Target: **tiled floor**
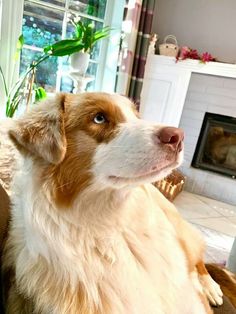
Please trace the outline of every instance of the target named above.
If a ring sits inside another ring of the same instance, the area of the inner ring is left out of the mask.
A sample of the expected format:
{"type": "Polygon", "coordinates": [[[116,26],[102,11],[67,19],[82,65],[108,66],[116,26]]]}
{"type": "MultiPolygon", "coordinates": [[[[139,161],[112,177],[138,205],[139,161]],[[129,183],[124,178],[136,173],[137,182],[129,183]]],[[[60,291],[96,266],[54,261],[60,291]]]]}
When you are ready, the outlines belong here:
{"type": "Polygon", "coordinates": [[[236,235],[236,206],[231,205],[220,202],[201,196],[184,191],[179,195],[178,195],[174,202],[176,206],[184,218],[190,222],[201,231],[206,241],[207,247],[205,258],[206,262],[216,262],[223,263],[227,261],[234,238],[236,235]]]}

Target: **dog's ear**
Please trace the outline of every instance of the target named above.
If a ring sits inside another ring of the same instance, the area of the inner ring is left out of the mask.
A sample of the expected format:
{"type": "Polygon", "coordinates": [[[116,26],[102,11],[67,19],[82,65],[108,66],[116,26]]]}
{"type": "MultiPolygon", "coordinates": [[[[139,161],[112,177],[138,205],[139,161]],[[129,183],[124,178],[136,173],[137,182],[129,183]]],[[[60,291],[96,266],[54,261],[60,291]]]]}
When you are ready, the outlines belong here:
{"type": "Polygon", "coordinates": [[[53,99],[47,100],[41,104],[35,105],[36,107],[31,111],[16,121],[15,127],[9,131],[9,135],[21,153],[29,153],[35,156],[40,157],[49,163],[56,164],[60,163],[64,158],[66,151],[66,141],[64,125],[64,116],[65,108],[64,104],[65,98],[65,94],[59,94],[53,99]]]}

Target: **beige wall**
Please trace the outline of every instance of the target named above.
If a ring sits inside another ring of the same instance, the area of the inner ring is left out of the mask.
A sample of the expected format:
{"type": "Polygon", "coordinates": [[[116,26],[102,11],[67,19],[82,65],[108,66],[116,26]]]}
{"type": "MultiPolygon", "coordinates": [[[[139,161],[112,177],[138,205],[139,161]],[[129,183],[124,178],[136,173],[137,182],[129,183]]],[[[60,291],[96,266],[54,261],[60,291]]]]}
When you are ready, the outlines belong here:
{"type": "Polygon", "coordinates": [[[156,0],[156,4],[153,23],[153,32],[160,34],[160,43],[167,34],[175,34],[180,45],[186,45],[196,49],[200,52],[208,51],[220,61],[232,63],[236,63],[236,0],[156,0]]]}

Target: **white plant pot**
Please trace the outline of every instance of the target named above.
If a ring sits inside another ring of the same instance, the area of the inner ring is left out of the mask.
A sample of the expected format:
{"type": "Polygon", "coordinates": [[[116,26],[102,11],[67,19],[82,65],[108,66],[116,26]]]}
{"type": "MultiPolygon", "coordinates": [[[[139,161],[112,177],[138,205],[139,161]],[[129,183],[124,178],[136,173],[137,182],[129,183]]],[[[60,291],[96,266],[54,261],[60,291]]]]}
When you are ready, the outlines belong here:
{"type": "Polygon", "coordinates": [[[72,71],[74,71],[82,75],[84,75],[86,72],[88,68],[90,58],[90,54],[86,52],[80,52],[82,51],[74,53],[70,56],[70,63],[72,71]]]}

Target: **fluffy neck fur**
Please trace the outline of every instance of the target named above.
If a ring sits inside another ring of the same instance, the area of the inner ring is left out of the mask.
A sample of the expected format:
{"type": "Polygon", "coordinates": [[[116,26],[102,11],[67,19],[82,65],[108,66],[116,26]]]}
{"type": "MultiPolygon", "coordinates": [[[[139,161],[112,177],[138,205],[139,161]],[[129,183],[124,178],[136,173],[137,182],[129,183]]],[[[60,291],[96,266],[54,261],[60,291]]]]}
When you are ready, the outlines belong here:
{"type": "Polygon", "coordinates": [[[46,313],[76,313],[86,314],[91,313],[173,313],[176,308],[180,309],[179,313],[188,314],[191,307],[191,313],[205,313],[202,305],[196,301],[197,297],[188,276],[185,258],[177,240],[175,232],[162,211],[157,205],[152,203],[150,196],[149,186],[134,188],[127,191],[104,190],[99,192],[92,188],[84,191],[70,209],[57,209],[50,197],[50,193],[47,189],[47,185],[39,186],[31,162],[27,161],[23,167],[25,171],[15,178],[13,216],[14,229],[11,229],[10,236],[15,248],[13,258],[16,262],[16,280],[19,288],[25,295],[34,299],[37,310],[41,310],[46,313]],[[188,302],[183,302],[183,298],[189,293],[188,302]]]}

